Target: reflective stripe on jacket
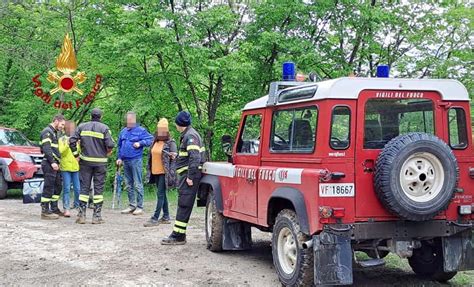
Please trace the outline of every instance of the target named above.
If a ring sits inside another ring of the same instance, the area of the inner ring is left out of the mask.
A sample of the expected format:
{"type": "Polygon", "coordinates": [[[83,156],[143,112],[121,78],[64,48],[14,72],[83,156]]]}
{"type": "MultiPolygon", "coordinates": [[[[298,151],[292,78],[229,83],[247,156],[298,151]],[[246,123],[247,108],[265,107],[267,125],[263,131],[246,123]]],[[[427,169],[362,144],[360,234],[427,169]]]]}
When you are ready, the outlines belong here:
{"type": "Polygon", "coordinates": [[[80,156],[80,160],[90,165],[105,165],[107,162],[107,154],[115,145],[108,126],[98,121],[91,121],[79,125],[76,130],[74,135],[69,140],[72,153],[75,157],[80,156]],[[80,141],[80,154],[77,145],[77,141],[80,141]]]}
{"type": "Polygon", "coordinates": [[[178,151],[178,156],[176,165],[177,173],[181,175],[187,171],[187,177],[194,180],[202,167],[202,164],[206,161],[205,148],[202,141],[201,137],[197,131],[190,126],[185,129],[181,135],[180,140],[180,145],[178,151]]]}
{"type": "Polygon", "coordinates": [[[67,136],[62,136],[59,140],[59,150],[61,154],[60,167],[61,171],[75,172],[79,171],[79,164],[78,162],[72,153],[72,152],[69,146],[69,137],[67,136]]]}
{"type": "Polygon", "coordinates": [[[41,152],[44,154],[45,158],[50,164],[55,163],[59,164],[61,156],[59,150],[58,139],[58,135],[56,130],[49,124],[45,129],[43,129],[40,135],[40,142],[41,152]]]}

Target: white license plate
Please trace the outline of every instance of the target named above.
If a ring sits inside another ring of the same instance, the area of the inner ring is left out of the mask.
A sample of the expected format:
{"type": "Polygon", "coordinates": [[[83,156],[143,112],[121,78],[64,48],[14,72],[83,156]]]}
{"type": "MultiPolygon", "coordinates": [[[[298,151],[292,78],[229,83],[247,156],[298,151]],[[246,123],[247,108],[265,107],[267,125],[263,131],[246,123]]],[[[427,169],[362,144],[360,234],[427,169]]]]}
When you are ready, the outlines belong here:
{"type": "Polygon", "coordinates": [[[319,185],[319,196],[322,197],[354,197],[355,193],[354,183],[344,183],[338,184],[324,183],[319,185]]]}

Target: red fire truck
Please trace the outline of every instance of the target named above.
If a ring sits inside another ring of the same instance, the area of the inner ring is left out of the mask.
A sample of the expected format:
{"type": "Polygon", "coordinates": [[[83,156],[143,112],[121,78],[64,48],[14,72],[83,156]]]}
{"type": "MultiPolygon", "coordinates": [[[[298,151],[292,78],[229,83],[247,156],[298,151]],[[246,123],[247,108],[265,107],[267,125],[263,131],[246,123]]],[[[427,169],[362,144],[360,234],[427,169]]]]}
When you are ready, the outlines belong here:
{"type": "Polygon", "coordinates": [[[0,127],[0,199],[4,199],[7,195],[7,189],[22,188],[24,181],[35,177],[42,177],[41,162],[43,158],[39,147],[31,142],[20,132],[14,129],[4,127],[0,127]]]}
{"type": "Polygon", "coordinates": [[[272,233],[273,261],[281,283],[286,286],[344,285],[353,283],[352,267],[354,263],[366,267],[383,265],[385,257],[390,251],[408,260],[415,274],[437,281],[448,281],[457,271],[474,269],[473,213],[474,153],[471,133],[469,97],[466,87],[454,80],[379,78],[363,78],[349,77],[310,83],[286,81],[272,83],[268,95],[247,104],[243,110],[239,129],[227,163],[209,162],[202,167],[204,174],[198,196],[198,206],[206,206],[206,236],[208,248],[212,251],[248,249],[251,245],[251,226],[272,233]],[[363,251],[372,259],[357,261],[354,251],[363,251]]]}

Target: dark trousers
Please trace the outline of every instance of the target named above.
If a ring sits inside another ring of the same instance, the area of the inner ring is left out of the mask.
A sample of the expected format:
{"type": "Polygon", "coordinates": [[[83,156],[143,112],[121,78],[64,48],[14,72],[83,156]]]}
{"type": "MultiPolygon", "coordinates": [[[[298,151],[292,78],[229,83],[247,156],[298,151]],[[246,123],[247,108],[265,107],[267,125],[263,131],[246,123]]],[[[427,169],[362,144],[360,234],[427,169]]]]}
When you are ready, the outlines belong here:
{"type": "Polygon", "coordinates": [[[44,160],[41,165],[44,176],[44,186],[42,194],[41,203],[57,202],[59,200],[62,189],[62,183],[61,172],[53,170],[50,163],[44,160]]]}
{"type": "Polygon", "coordinates": [[[91,165],[83,163],[80,163],[80,182],[81,190],[79,200],[87,204],[89,200],[89,196],[92,180],[94,185],[94,193],[93,200],[94,204],[101,204],[103,201],[103,196],[102,194],[104,189],[106,177],[106,165],[91,165]]]}
{"type": "Polygon", "coordinates": [[[157,190],[157,203],[156,208],[154,214],[152,218],[156,220],[158,220],[160,215],[161,210],[163,210],[163,217],[164,219],[168,219],[170,218],[168,205],[167,194],[166,195],[167,190],[165,176],[165,174],[162,174],[158,175],[151,175],[156,178],[153,180],[156,182],[157,190]]]}
{"type": "Polygon", "coordinates": [[[178,206],[175,223],[173,230],[175,233],[185,234],[187,227],[193,208],[196,197],[201,176],[200,174],[196,176],[193,180],[193,186],[189,186],[186,181],[186,172],[183,176],[180,175],[178,179],[178,187],[179,191],[178,200],[178,206]]]}

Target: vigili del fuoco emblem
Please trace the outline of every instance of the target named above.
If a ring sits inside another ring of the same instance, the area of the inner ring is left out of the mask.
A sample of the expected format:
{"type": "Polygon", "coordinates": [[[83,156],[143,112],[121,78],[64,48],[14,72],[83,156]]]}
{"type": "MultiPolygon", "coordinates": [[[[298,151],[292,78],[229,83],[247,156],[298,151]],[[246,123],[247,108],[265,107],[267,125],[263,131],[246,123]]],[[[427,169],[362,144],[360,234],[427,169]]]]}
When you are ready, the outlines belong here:
{"type": "Polygon", "coordinates": [[[68,34],[66,34],[62,45],[61,51],[56,61],[56,67],[57,71],[49,71],[48,73],[47,80],[55,86],[48,92],[44,92],[41,86],[42,84],[39,79],[42,74],[38,74],[31,80],[35,83],[34,88],[34,94],[41,99],[47,104],[53,103],[53,106],[58,109],[72,109],[73,107],[78,108],[83,104],[87,104],[91,102],[101,87],[102,75],[96,75],[94,85],[89,93],[81,99],[70,100],[68,101],[64,99],[64,94],[68,93],[71,94],[77,93],[79,96],[83,96],[84,92],[80,87],[87,79],[85,72],[77,71],[78,67],[78,64],[73,46],[70,38],[68,34]],[[58,98],[53,101],[53,95],[59,94],[58,98]]]}

